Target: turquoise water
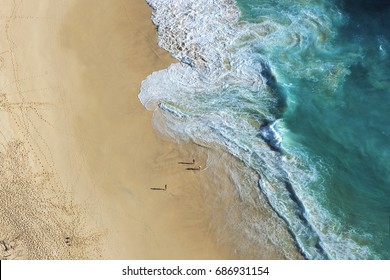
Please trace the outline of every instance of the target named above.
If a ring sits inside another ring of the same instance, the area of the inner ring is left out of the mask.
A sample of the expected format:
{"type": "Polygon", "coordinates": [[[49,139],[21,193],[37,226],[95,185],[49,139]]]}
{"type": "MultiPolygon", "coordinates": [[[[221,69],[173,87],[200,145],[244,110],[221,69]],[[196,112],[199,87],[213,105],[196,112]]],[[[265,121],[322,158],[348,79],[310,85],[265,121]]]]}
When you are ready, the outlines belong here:
{"type": "MultiPolygon", "coordinates": [[[[390,119],[389,115],[390,103],[390,60],[388,56],[389,49],[390,11],[388,1],[345,1],[332,7],[328,1],[325,16],[329,16],[331,36],[326,42],[311,42],[303,48],[295,49],[282,46],[277,50],[268,50],[263,53],[275,66],[274,71],[283,77],[283,83],[292,84],[288,88],[288,101],[294,105],[288,108],[284,116],[285,125],[288,130],[289,145],[302,145],[310,156],[314,155],[320,157],[326,168],[326,179],[322,184],[325,190],[321,205],[345,226],[343,231],[357,231],[371,236],[357,241],[368,246],[380,257],[388,259],[390,255],[389,219],[390,207],[390,119]],[[286,65],[280,57],[285,51],[291,65],[286,65]]],[[[253,20],[269,14],[262,7],[262,2],[266,2],[274,8],[274,4],[269,1],[239,1],[244,15],[243,19],[253,20]]],[[[275,16],[279,20],[289,14],[298,13],[304,9],[295,5],[281,6],[275,16]]],[[[284,1],[275,1],[280,4],[284,1]]]]}
{"type": "Polygon", "coordinates": [[[141,86],[140,101],[149,109],[161,108],[164,116],[164,126],[160,131],[183,139],[201,143],[216,143],[254,169],[260,177],[258,186],[267,198],[271,207],[288,225],[297,245],[307,259],[390,259],[390,141],[390,120],[388,113],[390,106],[390,61],[388,55],[390,51],[390,5],[384,1],[266,0],[237,0],[235,5],[226,0],[201,1],[179,0],[148,0],[155,10],[153,19],[159,30],[159,44],[182,62],[150,76],[141,86]]]}

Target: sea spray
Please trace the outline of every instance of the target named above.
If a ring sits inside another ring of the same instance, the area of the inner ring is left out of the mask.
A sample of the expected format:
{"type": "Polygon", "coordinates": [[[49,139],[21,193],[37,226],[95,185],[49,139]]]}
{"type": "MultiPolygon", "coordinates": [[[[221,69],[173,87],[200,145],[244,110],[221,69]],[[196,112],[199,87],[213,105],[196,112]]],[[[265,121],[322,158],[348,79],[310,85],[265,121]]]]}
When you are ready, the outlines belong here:
{"type": "Polygon", "coordinates": [[[152,19],[158,28],[159,44],[181,62],[154,73],[142,83],[139,97],[143,105],[150,110],[161,109],[164,126],[160,131],[182,139],[204,144],[217,144],[255,170],[260,177],[259,186],[273,209],[288,224],[290,231],[303,254],[310,259],[343,258],[361,258],[374,257],[367,246],[356,244],[355,239],[368,241],[373,237],[347,229],[330,213],[322,207],[324,190],[322,186],[329,166],[318,157],[308,155],[304,147],[289,139],[290,132],[284,123],[284,116],[294,109],[294,98],[290,98],[289,87],[295,87],[289,82],[303,77],[312,79],[326,88],[337,90],[348,72],[349,61],[321,63],[315,59],[316,52],[332,55],[329,51],[333,36],[334,22],[340,21],[340,12],[332,5],[329,14],[329,5],[319,1],[304,1],[292,7],[287,1],[270,1],[257,1],[263,14],[252,21],[240,21],[240,12],[235,2],[228,0],[202,0],[198,1],[182,0],[147,0],[154,10],[152,19]]]}

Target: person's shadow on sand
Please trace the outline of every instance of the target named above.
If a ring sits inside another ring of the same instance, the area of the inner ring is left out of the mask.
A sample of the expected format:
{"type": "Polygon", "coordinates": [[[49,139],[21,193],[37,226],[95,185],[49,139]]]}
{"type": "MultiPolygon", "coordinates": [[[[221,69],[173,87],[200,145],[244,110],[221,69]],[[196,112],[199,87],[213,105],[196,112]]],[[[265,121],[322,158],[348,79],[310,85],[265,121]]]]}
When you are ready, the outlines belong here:
{"type": "Polygon", "coordinates": [[[152,190],[166,191],[167,190],[167,186],[166,184],[164,188],[149,188],[152,190]]]}
{"type": "Polygon", "coordinates": [[[178,162],[178,164],[185,164],[190,165],[191,164],[195,164],[195,159],[193,159],[192,162],[178,162]]]}
{"type": "Polygon", "coordinates": [[[186,170],[194,170],[199,171],[203,168],[200,166],[192,168],[186,168],[186,170]]]}

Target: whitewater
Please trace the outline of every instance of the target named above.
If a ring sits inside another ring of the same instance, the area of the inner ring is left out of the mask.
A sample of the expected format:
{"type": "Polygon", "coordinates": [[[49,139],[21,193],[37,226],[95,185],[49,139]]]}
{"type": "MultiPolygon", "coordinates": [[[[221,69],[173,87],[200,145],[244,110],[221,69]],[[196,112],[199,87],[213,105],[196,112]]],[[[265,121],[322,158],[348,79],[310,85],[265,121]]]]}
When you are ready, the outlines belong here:
{"type": "MultiPolygon", "coordinates": [[[[154,123],[158,131],[173,138],[209,146],[216,145],[231,154],[257,173],[258,185],[241,185],[237,188],[260,188],[271,208],[288,227],[297,247],[307,259],[373,259],[386,257],[370,245],[376,242],[375,234],[357,226],[350,225],[338,215],[328,193],[335,166],[327,157],[305,145],[304,134],[299,134],[294,130],[297,123],[301,123],[301,118],[311,118],[299,113],[302,102],[312,106],[312,96],[334,108],[343,104],[343,96],[337,93],[343,90],[355,62],[365,56],[363,51],[346,51],[337,44],[339,32],[348,22],[348,18],[341,8],[331,1],[301,1],[221,0],[147,0],[153,11],[152,19],[158,30],[158,44],[180,62],[171,65],[167,69],[153,73],[142,83],[139,99],[148,110],[160,110],[164,125],[154,123]]],[[[283,247],[283,239],[270,235],[271,242],[283,247]]],[[[326,126],[326,124],[316,123],[317,127],[326,126]]]]}

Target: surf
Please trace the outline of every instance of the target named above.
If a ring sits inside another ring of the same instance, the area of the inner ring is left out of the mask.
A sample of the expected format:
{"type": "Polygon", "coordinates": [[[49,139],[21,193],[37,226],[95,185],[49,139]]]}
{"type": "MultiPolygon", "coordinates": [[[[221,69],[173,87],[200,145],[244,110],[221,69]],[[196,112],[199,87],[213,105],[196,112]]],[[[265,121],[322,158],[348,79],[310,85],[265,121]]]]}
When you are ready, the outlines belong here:
{"type": "Polygon", "coordinates": [[[190,141],[204,145],[218,145],[256,172],[259,177],[258,186],[245,186],[260,188],[270,206],[288,226],[297,246],[304,256],[309,259],[350,258],[375,258],[369,247],[361,244],[370,241],[373,237],[353,229],[347,230],[334,214],[325,208],[326,203],[322,200],[326,192],[324,184],[332,167],[320,157],[312,154],[297,141],[286,120],[295,112],[299,99],[293,94],[298,84],[297,80],[304,78],[333,92],[342,86],[349,72],[349,66],[357,56],[343,57],[332,44],[337,29],[345,20],[338,8],[327,1],[305,1],[294,6],[288,1],[258,1],[202,0],[198,1],[182,0],[147,0],[153,10],[152,20],[158,29],[159,46],[170,52],[179,62],[164,70],[153,73],[142,83],[139,98],[143,105],[150,110],[160,109],[163,126],[155,128],[160,132],[185,141],[190,141]],[[317,53],[333,58],[324,63],[318,61],[317,53]],[[356,240],[366,240],[359,245],[356,240]]]}

